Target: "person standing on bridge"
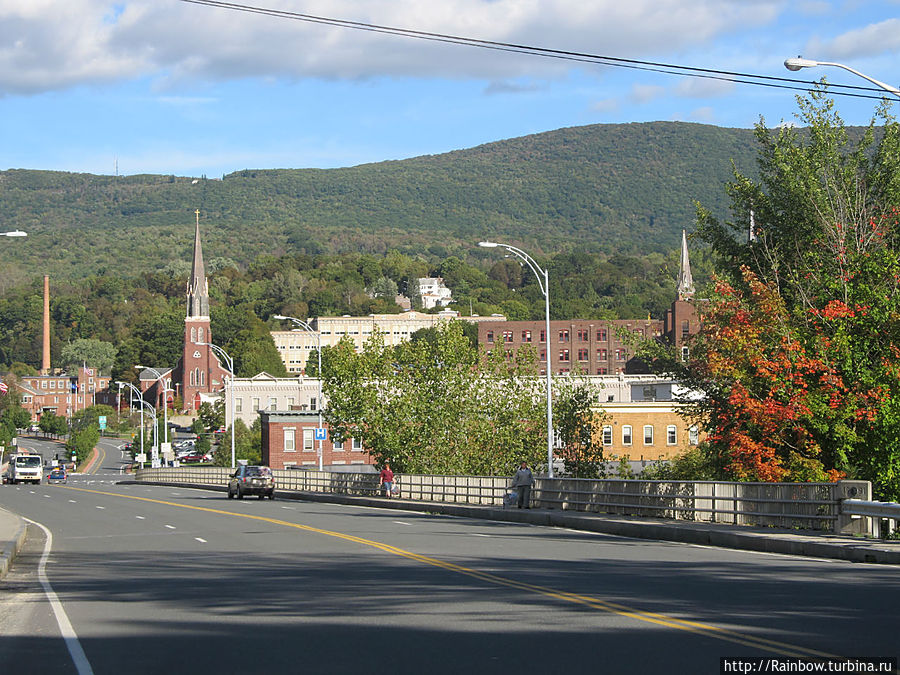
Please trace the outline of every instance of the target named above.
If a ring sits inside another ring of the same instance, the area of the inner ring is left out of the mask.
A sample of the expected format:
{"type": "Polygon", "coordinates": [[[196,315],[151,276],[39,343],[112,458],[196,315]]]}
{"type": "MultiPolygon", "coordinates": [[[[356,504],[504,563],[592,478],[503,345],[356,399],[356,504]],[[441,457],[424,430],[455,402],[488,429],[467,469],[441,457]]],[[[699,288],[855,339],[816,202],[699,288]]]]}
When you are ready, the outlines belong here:
{"type": "Polygon", "coordinates": [[[379,476],[380,476],[379,488],[383,488],[385,496],[390,499],[392,496],[394,475],[388,462],[385,462],[384,468],[380,472],[379,476]]]}
{"type": "Polygon", "coordinates": [[[530,496],[531,488],[534,483],[532,471],[528,467],[527,462],[522,461],[519,469],[514,476],[512,486],[517,491],[518,495],[517,505],[519,509],[523,508],[530,509],[530,496]]]}

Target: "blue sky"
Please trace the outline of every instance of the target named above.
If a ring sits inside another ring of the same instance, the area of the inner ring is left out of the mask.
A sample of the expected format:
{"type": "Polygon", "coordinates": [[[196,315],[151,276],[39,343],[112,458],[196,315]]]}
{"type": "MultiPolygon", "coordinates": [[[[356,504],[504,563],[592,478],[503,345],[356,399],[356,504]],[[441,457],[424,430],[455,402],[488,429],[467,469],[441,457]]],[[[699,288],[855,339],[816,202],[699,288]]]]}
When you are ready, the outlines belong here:
{"type": "MultiPolygon", "coordinates": [[[[428,42],[249,14],[171,0],[0,0],[0,169],[25,168],[113,174],[152,173],[215,177],[244,168],[329,168],[440,153],[527,134],[586,124],[678,120],[750,128],[762,114],[770,125],[792,119],[797,107],[791,91],[563,61],[428,42]]],[[[791,74],[781,64],[789,55],[840,62],[894,86],[900,84],[900,1],[661,0],[245,0],[255,6],[447,34],[618,57],[810,80],[825,76],[834,83],[867,84],[848,72],[824,67],[791,74]]],[[[836,106],[849,124],[865,124],[877,102],[839,98],[836,106]]]]}

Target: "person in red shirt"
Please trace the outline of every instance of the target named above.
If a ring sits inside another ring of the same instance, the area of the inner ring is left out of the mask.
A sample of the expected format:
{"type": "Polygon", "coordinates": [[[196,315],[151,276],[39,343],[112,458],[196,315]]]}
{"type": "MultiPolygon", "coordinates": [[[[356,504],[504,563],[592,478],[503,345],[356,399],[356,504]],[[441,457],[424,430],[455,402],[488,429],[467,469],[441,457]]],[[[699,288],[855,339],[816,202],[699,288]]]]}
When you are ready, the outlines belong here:
{"type": "Polygon", "coordinates": [[[380,477],[379,488],[384,490],[384,494],[388,498],[392,497],[394,475],[390,467],[390,464],[386,462],[383,469],[380,472],[380,477]]]}

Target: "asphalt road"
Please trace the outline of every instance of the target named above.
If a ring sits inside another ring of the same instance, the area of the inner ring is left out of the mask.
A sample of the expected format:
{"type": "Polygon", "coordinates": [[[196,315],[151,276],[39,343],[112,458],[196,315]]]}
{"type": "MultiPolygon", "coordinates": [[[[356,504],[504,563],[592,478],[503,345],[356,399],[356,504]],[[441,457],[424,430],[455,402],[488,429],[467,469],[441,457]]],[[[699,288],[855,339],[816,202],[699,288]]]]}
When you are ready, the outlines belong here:
{"type": "Polygon", "coordinates": [[[900,618],[900,577],[896,568],[633,540],[548,528],[317,503],[226,499],[223,493],[139,485],[116,485],[119,459],[115,448],[107,445],[106,460],[96,475],[75,477],[67,485],[2,486],[0,505],[45,526],[53,535],[43,586],[37,568],[48,538],[37,525],[30,526],[27,546],[0,587],[0,670],[4,673],[75,673],[130,673],[497,673],[718,673],[720,656],[897,656],[900,618]],[[66,642],[46,591],[51,586],[72,629],[66,642]]]}

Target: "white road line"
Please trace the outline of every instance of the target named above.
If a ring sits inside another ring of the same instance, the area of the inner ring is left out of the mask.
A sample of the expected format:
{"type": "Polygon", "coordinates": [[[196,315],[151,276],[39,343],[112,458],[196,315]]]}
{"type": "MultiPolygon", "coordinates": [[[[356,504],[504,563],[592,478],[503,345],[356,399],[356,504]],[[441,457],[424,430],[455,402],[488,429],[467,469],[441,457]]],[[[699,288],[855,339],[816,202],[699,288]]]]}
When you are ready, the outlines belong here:
{"type": "Polygon", "coordinates": [[[95,508],[102,510],[105,510],[106,507],[102,506],[96,506],[95,508]]]}
{"type": "Polygon", "coordinates": [[[491,538],[491,535],[478,533],[472,533],[472,536],[483,537],[491,538]]]}
{"type": "Polygon", "coordinates": [[[135,519],[140,519],[142,520],[146,518],[144,517],[139,515],[135,517],[137,518],[135,519]]]}
{"type": "Polygon", "coordinates": [[[174,529],[178,529],[174,526],[170,525],[166,524],[168,525],[165,525],[166,528],[174,530],[174,529]]]}
{"type": "Polygon", "coordinates": [[[410,523],[402,521],[392,521],[396,524],[404,525],[408,526],[412,525],[410,523]]]}
{"type": "Polygon", "coordinates": [[[50,495],[48,495],[44,494],[46,495],[42,495],[46,498],[50,498],[50,495]]]}
{"type": "Polygon", "coordinates": [[[42,524],[26,518],[25,520],[41,528],[45,534],[46,538],[43,552],[38,567],[38,576],[47,598],[51,605],[61,633],[79,675],[93,675],[93,670],[81,646],[77,636],[60,601],[54,591],[46,574],[46,565],[52,546],[52,534],[49,529],[42,524]]]}
{"type": "Polygon", "coordinates": [[[282,509],[289,510],[296,510],[295,507],[281,506],[282,509]]]}
{"type": "Polygon", "coordinates": [[[68,499],[69,503],[77,503],[76,500],[68,499]]]}
{"type": "Polygon", "coordinates": [[[207,540],[204,539],[199,537],[195,537],[195,540],[201,543],[207,543],[207,540]]]}

